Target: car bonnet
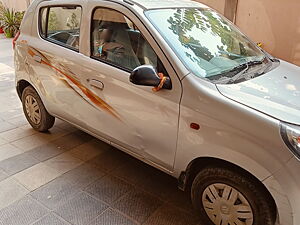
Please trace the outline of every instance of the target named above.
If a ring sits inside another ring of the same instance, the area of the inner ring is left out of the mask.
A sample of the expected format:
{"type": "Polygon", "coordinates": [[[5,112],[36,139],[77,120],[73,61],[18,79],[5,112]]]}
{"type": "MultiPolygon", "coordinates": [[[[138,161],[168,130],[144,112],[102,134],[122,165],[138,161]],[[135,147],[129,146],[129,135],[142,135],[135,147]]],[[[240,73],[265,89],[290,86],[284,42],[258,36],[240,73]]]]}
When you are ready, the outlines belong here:
{"type": "Polygon", "coordinates": [[[258,77],[241,83],[224,85],[225,84],[217,84],[216,86],[221,94],[233,100],[273,117],[286,122],[300,125],[300,68],[292,64],[282,61],[280,61],[280,66],[273,70],[265,74],[258,77]]]}

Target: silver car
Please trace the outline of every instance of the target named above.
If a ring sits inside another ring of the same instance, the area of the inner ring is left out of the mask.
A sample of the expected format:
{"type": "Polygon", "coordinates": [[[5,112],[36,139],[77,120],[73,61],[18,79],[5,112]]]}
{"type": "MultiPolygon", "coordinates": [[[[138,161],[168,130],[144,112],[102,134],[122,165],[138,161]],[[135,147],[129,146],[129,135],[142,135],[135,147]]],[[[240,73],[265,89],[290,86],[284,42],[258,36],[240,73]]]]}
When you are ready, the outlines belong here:
{"type": "Polygon", "coordinates": [[[204,225],[300,225],[300,219],[300,90],[300,67],[276,59],[255,45],[230,22],[213,10],[202,4],[186,0],[35,0],[29,8],[21,26],[20,34],[15,43],[16,88],[23,105],[25,115],[33,128],[43,133],[53,126],[55,118],[59,118],[104,141],[177,178],[180,189],[190,191],[193,204],[204,225]]]}

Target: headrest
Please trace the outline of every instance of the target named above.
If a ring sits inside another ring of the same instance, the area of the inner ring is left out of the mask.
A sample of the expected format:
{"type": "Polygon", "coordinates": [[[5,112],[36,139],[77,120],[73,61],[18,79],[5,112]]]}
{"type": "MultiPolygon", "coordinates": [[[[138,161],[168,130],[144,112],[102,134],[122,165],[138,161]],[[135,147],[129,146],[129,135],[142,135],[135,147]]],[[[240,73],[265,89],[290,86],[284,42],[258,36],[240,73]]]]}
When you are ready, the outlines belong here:
{"type": "Polygon", "coordinates": [[[126,20],[124,16],[120,13],[114,10],[108,9],[97,9],[94,14],[93,19],[93,20],[104,21],[115,23],[126,23],[126,20]]]}

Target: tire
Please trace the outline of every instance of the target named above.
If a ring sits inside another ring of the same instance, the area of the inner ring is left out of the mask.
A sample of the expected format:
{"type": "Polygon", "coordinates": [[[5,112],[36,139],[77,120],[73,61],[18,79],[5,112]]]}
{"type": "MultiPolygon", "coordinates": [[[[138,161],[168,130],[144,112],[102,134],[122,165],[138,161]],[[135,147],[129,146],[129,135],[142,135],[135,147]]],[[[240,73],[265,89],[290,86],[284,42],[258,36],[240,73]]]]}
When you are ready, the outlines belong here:
{"type": "Polygon", "coordinates": [[[227,225],[231,224],[242,225],[275,225],[276,211],[275,204],[271,196],[266,191],[259,182],[248,174],[237,170],[232,170],[228,168],[223,168],[211,166],[203,169],[198,173],[193,182],[191,190],[191,196],[192,202],[200,217],[200,220],[203,225],[227,225]]]}
{"type": "Polygon", "coordinates": [[[22,101],[23,111],[27,119],[27,120],[33,128],[34,129],[40,132],[45,132],[49,130],[49,129],[53,127],[55,121],[55,117],[51,116],[47,111],[41,99],[38,94],[34,89],[32,86],[27,86],[24,90],[22,94],[22,101]]]}

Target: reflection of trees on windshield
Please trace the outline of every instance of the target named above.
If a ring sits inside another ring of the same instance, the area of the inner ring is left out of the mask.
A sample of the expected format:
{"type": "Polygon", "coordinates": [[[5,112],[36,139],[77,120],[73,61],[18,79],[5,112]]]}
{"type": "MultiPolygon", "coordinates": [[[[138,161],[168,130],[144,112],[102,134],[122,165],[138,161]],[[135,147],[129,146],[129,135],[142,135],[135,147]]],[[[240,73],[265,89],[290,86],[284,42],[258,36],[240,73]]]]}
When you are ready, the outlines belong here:
{"type": "MultiPolygon", "coordinates": [[[[199,9],[177,9],[173,16],[168,19],[168,21],[170,24],[169,30],[170,28],[174,34],[178,35],[179,40],[185,48],[191,49],[196,56],[209,61],[214,57],[219,56],[227,57],[232,59],[233,55],[226,55],[225,52],[234,53],[246,56],[250,54],[245,47],[240,41],[238,44],[237,40],[245,38],[237,34],[226,21],[219,17],[215,12],[207,10],[200,11],[199,9]],[[187,33],[195,29],[200,29],[199,32],[207,33],[209,35],[221,38],[221,43],[224,45],[218,45],[219,52],[212,52],[205,46],[201,45],[200,40],[196,40],[196,39],[187,33]]],[[[190,53],[186,52],[186,54],[192,61],[200,63],[199,58],[194,57],[190,53]]]]}
{"type": "MultiPolygon", "coordinates": [[[[177,9],[177,10],[174,14],[174,16],[169,18],[168,21],[170,24],[170,28],[178,37],[183,46],[192,50],[196,56],[204,59],[209,61],[213,56],[209,49],[205,47],[200,44],[199,40],[195,40],[193,37],[189,36],[186,35],[187,31],[191,31],[194,26],[195,26],[205,32],[207,31],[207,28],[205,27],[203,18],[202,18],[197,9],[188,9],[190,10],[177,9]]],[[[186,55],[193,61],[198,61],[198,59],[193,57],[188,53],[186,51],[186,55]]]]}
{"type": "Polygon", "coordinates": [[[207,26],[212,29],[211,30],[212,34],[221,37],[221,41],[223,44],[223,46],[218,46],[219,49],[225,51],[231,52],[235,49],[232,49],[234,45],[233,40],[233,35],[236,36],[234,31],[233,33],[232,30],[230,26],[224,21],[220,21],[220,18],[213,14],[213,12],[209,11],[204,11],[203,14],[204,15],[207,17],[207,26]],[[226,47],[226,49],[223,48],[226,47]]]}

